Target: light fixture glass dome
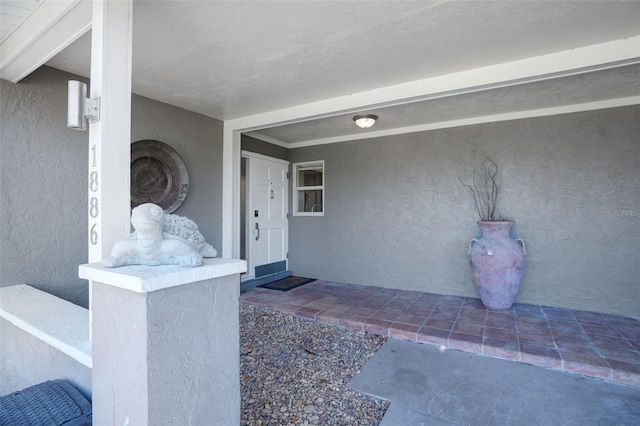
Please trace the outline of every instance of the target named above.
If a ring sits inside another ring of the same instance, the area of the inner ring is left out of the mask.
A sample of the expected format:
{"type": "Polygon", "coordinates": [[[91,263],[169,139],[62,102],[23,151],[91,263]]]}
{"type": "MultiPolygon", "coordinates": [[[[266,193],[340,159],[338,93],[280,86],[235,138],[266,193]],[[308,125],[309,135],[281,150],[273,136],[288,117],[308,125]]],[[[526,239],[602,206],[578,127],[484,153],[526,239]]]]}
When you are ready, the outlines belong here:
{"type": "Polygon", "coordinates": [[[353,117],[353,119],[355,123],[358,127],[366,129],[372,127],[375,123],[378,118],[376,115],[370,114],[367,114],[363,115],[357,115],[353,117]]]}

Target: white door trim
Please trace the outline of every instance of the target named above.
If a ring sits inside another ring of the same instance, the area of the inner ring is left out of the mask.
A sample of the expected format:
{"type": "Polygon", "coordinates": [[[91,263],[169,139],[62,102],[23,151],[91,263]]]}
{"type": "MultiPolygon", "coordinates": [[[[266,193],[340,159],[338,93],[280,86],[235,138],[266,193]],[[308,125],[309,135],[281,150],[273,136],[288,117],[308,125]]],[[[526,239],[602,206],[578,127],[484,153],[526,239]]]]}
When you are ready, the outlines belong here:
{"type": "Polygon", "coordinates": [[[278,162],[285,165],[289,165],[290,163],[289,161],[280,159],[279,158],[271,157],[264,155],[248,151],[243,150],[242,152],[241,150],[241,156],[245,158],[254,158],[263,159],[269,161],[278,162]]]}

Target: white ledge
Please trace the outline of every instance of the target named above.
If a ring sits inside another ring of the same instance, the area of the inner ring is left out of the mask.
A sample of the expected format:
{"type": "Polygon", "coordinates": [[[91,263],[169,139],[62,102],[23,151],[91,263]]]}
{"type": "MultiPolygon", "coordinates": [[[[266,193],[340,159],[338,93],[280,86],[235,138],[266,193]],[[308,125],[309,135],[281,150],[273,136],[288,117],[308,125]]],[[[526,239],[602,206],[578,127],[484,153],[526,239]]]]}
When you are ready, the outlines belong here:
{"type": "Polygon", "coordinates": [[[79,266],[79,274],[80,278],[98,282],[140,293],[145,293],[190,283],[202,281],[246,272],[246,262],[242,260],[234,260],[218,258],[205,258],[202,266],[194,267],[184,267],[171,265],[159,266],[134,265],[112,268],[105,267],[100,263],[85,264],[79,266]]]}
{"type": "Polygon", "coordinates": [[[90,323],[88,310],[65,300],[27,285],[23,284],[14,286],[0,288],[0,316],[19,328],[63,352],[87,367],[92,368],[91,342],[89,336],[90,323]]]}

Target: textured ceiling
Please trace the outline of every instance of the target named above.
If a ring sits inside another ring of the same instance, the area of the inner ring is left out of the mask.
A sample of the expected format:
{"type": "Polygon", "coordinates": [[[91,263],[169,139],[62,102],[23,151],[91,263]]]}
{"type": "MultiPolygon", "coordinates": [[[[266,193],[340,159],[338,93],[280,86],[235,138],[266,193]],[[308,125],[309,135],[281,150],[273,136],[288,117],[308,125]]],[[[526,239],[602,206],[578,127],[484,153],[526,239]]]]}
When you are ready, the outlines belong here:
{"type": "MultiPolygon", "coordinates": [[[[636,36],[640,33],[640,1],[413,1],[409,2],[315,1],[257,1],[235,2],[175,1],[135,1],[133,33],[133,91],[138,94],[222,120],[229,120],[373,90],[389,86],[636,36]]],[[[484,114],[561,105],[571,102],[588,102],[638,94],[638,67],[618,69],[501,89],[402,105],[377,111],[381,118],[375,129],[399,127],[484,114]]],[[[257,133],[288,143],[322,139],[354,131],[350,113],[330,118],[261,130],[257,133]]],[[[89,76],[90,50],[89,35],[85,35],[50,60],[48,65],[85,76],[89,76]]]]}

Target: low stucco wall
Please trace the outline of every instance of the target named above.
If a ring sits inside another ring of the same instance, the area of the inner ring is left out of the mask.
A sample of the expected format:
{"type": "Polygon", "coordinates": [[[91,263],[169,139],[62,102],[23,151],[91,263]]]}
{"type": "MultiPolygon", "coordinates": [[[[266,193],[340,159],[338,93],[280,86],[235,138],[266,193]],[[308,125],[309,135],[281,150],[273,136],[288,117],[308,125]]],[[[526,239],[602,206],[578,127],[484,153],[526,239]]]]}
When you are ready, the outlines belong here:
{"type": "Polygon", "coordinates": [[[89,339],[89,310],[27,285],[0,287],[0,396],[49,380],[64,379],[69,381],[88,397],[91,397],[92,381],[91,343],[89,339]]]}
{"type": "Polygon", "coordinates": [[[640,317],[640,119],[640,106],[613,109],[485,124],[296,149],[291,150],[290,162],[325,160],[325,215],[321,217],[293,217],[290,223],[290,268],[297,275],[354,283],[466,296],[476,296],[466,252],[470,238],[476,235],[476,216],[470,196],[458,179],[470,179],[469,158],[475,149],[491,155],[499,165],[502,189],[498,206],[505,217],[516,221],[517,234],[526,241],[528,253],[524,279],[516,301],[640,317]]]}
{"type": "Polygon", "coordinates": [[[87,398],[91,399],[92,379],[92,372],[90,368],[83,365],[71,357],[31,334],[17,327],[3,318],[0,318],[0,333],[3,343],[0,347],[0,395],[5,395],[48,380],[62,379],[67,380],[82,392],[87,398]]]}

